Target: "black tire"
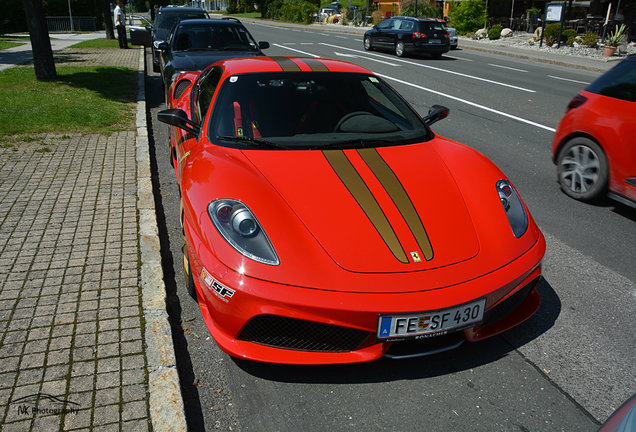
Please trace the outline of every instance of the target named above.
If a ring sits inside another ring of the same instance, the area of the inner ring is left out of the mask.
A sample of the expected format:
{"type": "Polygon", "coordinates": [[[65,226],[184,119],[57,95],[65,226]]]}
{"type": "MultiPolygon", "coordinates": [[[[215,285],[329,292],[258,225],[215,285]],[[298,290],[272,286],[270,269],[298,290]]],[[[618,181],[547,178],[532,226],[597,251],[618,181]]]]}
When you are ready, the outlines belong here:
{"type": "Polygon", "coordinates": [[[197,295],[193,277],[188,254],[187,248],[187,244],[184,235],[182,248],[183,256],[183,267],[185,282],[186,291],[188,292],[189,296],[196,300],[197,300],[197,295]]]}
{"type": "Polygon", "coordinates": [[[455,46],[450,46],[451,51],[452,50],[456,50],[457,48],[456,44],[455,46]]]}
{"type": "Polygon", "coordinates": [[[372,51],[374,49],[373,46],[371,39],[369,36],[365,36],[364,39],[363,46],[364,44],[364,49],[368,51],[372,51]]]}
{"type": "Polygon", "coordinates": [[[608,186],[609,170],[607,159],[601,147],[593,140],[583,137],[575,137],[570,140],[560,149],[557,159],[557,169],[558,181],[563,192],[575,199],[588,202],[596,200],[605,195],[608,186]]]}
{"type": "Polygon", "coordinates": [[[395,55],[399,57],[404,57],[406,53],[405,54],[405,49],[404,44],[402,41],[398,41],[395,46],[395,55]]]}
{"type": "Polygon", "coordinates": [[[442,53],[434,53],[430,55],[435,59],[440,59],[442,55],[442,53]]]}

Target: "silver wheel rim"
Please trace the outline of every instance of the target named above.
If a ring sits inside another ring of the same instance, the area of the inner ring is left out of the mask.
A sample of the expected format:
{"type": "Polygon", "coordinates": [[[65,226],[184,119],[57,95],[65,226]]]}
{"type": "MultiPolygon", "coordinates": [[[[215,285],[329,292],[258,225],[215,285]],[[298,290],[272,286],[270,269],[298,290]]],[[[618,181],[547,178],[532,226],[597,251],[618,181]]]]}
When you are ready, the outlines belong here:
{"type": "Polygon", "coordinates": [[[403,53],[403,45],[402,43],[398,43],[396,46],[396,55],[401,56],[403,53]]]}
{"type": "Polygon", "coordinates": [[[370,40],[368,37],[364,39],[364,45],[366,49],[370,49],[371,43],[370,45],[370,40]]]}
{"type": "Polygon", "coordinates": [[[575,193],[585,193],[592,189],[598,181],[600,174],[600,162],[597,154],[591,148],[584,145],[574,145],[563,158],[561,162],[561,173],[560,175],[562,183],[575,193]]]}

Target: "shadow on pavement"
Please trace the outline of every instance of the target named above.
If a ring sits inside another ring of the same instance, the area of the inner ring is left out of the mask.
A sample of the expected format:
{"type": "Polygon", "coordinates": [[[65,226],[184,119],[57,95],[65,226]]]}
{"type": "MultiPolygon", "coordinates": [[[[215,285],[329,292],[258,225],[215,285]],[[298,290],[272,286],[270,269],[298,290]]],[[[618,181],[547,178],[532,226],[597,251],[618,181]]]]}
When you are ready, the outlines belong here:
{"type": "MultiPolygon", "coordinates": [[[[147,114],[149,148],[151,165],[151,172],[159,234],[162,264],[167,300],[167,310],[171,326],[176,359],[185,411],[188,431],[204,431],[205,427],[198,389],[195,384],[195,376],[190,355],[188,349],[188,345],[181,323],[182,309],[177,292],[176,276],[174,271],[175,267],[171,251],[169,234],[167,230],[166,217],[164,209],[160,182],[158,176],[157,153],[152,125],[153,119],[147,114]]],[[[159,106],[162,102],[163,95],[160,77],[152,77],[146,76],[146,91],[147,113],[151,112],[149,108],[159,106]]],[[[159,146],[159,152],[163,148],[159,146]]]]}

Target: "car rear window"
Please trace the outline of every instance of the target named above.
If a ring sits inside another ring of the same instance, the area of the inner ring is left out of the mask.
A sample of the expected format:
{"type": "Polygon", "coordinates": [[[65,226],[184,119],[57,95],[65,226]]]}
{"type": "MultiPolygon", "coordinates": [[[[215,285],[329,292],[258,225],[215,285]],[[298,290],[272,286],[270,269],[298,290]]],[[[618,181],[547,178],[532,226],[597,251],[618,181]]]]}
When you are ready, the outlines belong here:
{"type": "Polygon", "coordinates": [[[586,88],[587,91],[605,96],[632,102],[636,102],[636,59],[625,60],[603,75],[586,88]]]}
{"type": "Polygon", "coordinates": [[[187,12],[171,13],[159,12],[156,20],[155,27],[158,29],[171,29],[178,20],[193,19],[203,19],[208,18],[207,14],[203,11],[198,12],[187,12]]]}
{"type": "Polygon", "coordinates": [[[442,23],[436,22],[420,22],[419,28],[420,28],[419,32],[445,31],[445,27],[442,23]]]}

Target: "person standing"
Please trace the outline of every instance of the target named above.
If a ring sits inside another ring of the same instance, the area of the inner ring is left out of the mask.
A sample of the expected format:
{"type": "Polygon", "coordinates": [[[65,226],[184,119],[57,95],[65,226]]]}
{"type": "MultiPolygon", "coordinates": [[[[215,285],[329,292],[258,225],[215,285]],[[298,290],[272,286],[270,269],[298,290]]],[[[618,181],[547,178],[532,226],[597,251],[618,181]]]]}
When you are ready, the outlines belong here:
{"type": "Polygon", "coordinates": [[[128,48],[128,44],[127,40],[125,24],[125,16],[123,8],[123,4],[122,0],[119,0],[114,10],[114,19],[117,30],[118,36],[119,46],[122,50],[128,48]]]}

